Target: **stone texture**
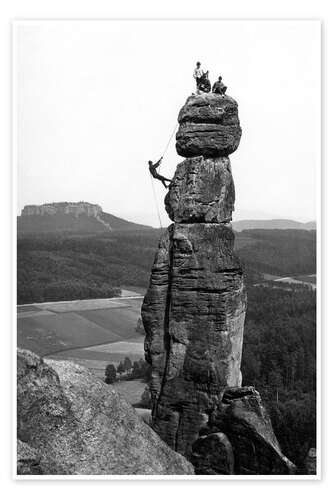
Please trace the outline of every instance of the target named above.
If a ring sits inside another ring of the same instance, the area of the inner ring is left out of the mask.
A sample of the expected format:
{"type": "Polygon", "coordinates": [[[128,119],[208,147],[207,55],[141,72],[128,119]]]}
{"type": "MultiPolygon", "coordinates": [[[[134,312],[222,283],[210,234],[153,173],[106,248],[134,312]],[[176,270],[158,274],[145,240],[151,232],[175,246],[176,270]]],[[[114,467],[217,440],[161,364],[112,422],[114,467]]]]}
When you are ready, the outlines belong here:
{"type": "Polygon", "coordinates": [[[226,95],[224,96],[212,93],[208,93],[209,94],[193,95],[189,96],[185,104],[181,109],[178,116],[178,122],[181,123],[189,122],[200,123],[215,123],[223,125],[235,125],[239,126],[238,107],[236,100],[226,95]]]}
{"type": "Polygon", "coordinates": [[[193,445],[191,459],[191,461],[195,468],[195,473],[198,475],[230,475],[234,474],[234,455],[231,443],[225,434],[219,432],[200,437],[193,445]]]}
{"type": "Polygon", "coordinates": [[[316,448],[310,448],[305,459],[305,468],[306,474],[311,475],[316,475],[316,467],[317,459],[316,448]]]}
{"type": "Polygon", "coordinates": [[[176,222],[230,222],[232,218],[232,212],[234,208],[235,193],[229,158],[225,157],[210,159],[205,159],[201,156],[196,158],[187,159],[177,166],[176,172],[165,198],[165,206],[170,219],[176,222]]]}
{"type": "Polygon", "coordinates": [[[161,236],[158,248],[152,268],[151,272],[150,283],[143,302],[142,309],[142,320],[146,333],[144,345],[146,361],[152,365],[150,386],[152,398],[152,409],[156,403],[157,399],[160,393],[162,380],[165,369],[166,357],[166,349],[169,341],[167,332],[164,331],[168,316],[168,310],[170,305],[169,282],[170,272],[171,274],[170,262],[171,256],[169,252],[173,230],[173,226],[170,226],[161,236]]]}
{"type": "Polygon", "coordinates": [[[18,446],[18,474],[63,474],[67,475],[88,474],[117,474],[121,475],[154,474],[193,474],[193,467],[184,458],[167,447],[148,425],[143,422],[132,407],[112,388],[93,376],[87,369],[66,361],[45,361],[29,351],[18,350],[17,426],[18,446]]]}
{"type": "Polygon", "coordinates": [[[20,475],[38,475],[42,474],[42,469],[40,465],[41,457],[40,453],[35,449],[18,439],[17,442],[17,473],[20,475]]]}
{"type": "Polygon", "coordinates": [[[176,149],[178,154],[185,157],[193,157],[202,155],[206,157],[228,156],[236,150],[239,144],[242,133],[238,117],[238,106],[236,101],[228,96],[223,96],[215,94],[190,95],[179,114],[178,119],[180,125],[176,137],[176,149]]]}
{"type": "Polygon", "coordinates": [[[169,227],[162,237],[152,270],[150,285],[142,305],[142,316],[146,333],[145,348],[147,361],[152,364],[153,427],[172,448],[189,457],[192,443],[198,438],[200,429],[207,423],[208,414],[214,407],[225,387],[239,385],[241,381],[240,369],[246,297],[244,288],[242,271],[239,261],[233,254],[234,236],[230,227],[224,224],[177,224],[169,227]]]}
{"type": "Polygon", "coordinates": [[[225,389],[222,400],[211,414],[208,426],[211,432],[222,432],[226,434],[232,445],[235,458],[235,473],[251,475],[265,474],[277,475],[294,474],[297,468],[283,455],[273,430],[269,416],[262,403],[259,393],[252,387],[235,387],[225,389]]]}

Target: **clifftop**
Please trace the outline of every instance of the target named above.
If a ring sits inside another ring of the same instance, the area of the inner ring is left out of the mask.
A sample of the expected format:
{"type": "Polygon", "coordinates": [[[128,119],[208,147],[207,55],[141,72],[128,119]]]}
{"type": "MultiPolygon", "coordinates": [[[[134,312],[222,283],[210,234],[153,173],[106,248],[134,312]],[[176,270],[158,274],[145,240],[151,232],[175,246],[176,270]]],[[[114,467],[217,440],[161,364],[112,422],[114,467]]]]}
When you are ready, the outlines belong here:
{"type": "Polygon", "coordinates": [[[66,202],[48,203],[40,205],[25,205],[21,212],[21,216],[45,215],[66,214],[73,214],[77,216],[84,214],[88,216],[96,217],[101,214],[102,214],[102,210],[101,206],[82,201],[78,202],[66,202]]]}
{"type": "Polygon", "coordinates": [[[77,202],[60,202],[48,203],[40,205],[26,205],[18,218],[18,234],[49,233],[59,232],[76,233],[95,233],[115,231],[127,231],[152,229],[148,226],[134,223],[105,212],[100,205],[81,201],[77,202]]]}

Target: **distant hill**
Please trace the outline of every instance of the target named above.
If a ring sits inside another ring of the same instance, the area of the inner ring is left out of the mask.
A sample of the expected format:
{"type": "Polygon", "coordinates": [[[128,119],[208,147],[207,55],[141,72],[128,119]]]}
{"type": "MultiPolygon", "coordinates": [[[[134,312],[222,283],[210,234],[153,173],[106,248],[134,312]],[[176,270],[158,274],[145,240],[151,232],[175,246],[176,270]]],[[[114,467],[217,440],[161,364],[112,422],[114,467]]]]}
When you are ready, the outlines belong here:
{"type": "Polygon", "coordinates": [[[76,202],[74,203],[64,202],[39,205],[29,205],[24,207],[21,214],[17,219],[17,228],[19,236],[37,233],[56,233],[58,232],[87,234],[104,232],[121,231],[131,231],[153,229],[148,226],[137,224],[104,212],[100,206],[84,202],[76,202]]]}
{"type": "Polygon", "coordinates": [[[232,224],[233,229],[239,232],[244,230],[253,229],[285,229],[308,230],[316,230],[316,221],[311,221],[306,223],[302,223],[297,221],[285,219],[272,219],[270,220],[246,220],[234,221],[232,224]]]}

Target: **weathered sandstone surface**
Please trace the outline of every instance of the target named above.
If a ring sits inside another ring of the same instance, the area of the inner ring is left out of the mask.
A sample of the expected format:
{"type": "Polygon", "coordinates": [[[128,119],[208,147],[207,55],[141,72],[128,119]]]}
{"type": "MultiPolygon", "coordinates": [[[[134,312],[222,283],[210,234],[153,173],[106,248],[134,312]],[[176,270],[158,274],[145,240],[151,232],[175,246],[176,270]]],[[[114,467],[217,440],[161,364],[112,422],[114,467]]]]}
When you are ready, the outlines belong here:
{"type": "Polygon", "coordinates": [[[179,114],[178,119],[180,126],[176,136],[176,149],[178,154],[185,157],[192,157],[199,156],[210,157],[227,156],[233,153],[238,147],[242,133],[238,116],[238,106],[236,101],[230,97],[213,94],[207,94],[190,96],[181,110],[179,114]]]}
{"type": "Polygon", "coordinates": [[[170,219],[176,222],[206,222],[227,223],[231,221],[234,207],[235,194],[230,162],[229,158],[225,157],[219,158],[209,158],[205,159],[201,156],[187,159],[177,166],[176,172],[165,199],[165,206],[170,219]]]}
{"type": "Polygon", "coordinates": [[[246,299],[240,262],[233,254],[234,236],[230,227],[224,224],[179,224],[172,225],[162,237],[152,270],[151,283],[143,303],[142,312],[143,323],[147,333],[145,344],[147,359],[152,365],[153,422],[155,430],[172,448],[186,455],[191,454],[191,445],[198,437],[200,428],[206,422],[208,413],[213,409],[223,388],[242,384],[240,370],[246,299]]]}
{"type": "Polygon", "coordinates": [[[317,464],[316,466],[317,461],[317,457],[316,448],[310,448],[305,459],[305,470],[306,474],[310,475],[314,475],[316,474],[317,464]]]}
{"type": "Polygon", "coordinates": [[[30,351],[18,350],[17,426],[18,448],[17,466],[19,474],[48,474],[52,475],[103,474],[131,475],[146,474],[193,474],[193,467],[186,459],[169,448],[138,416],[133,408],[112,388],[93,376],[87,369],[66,361],[45,361],[30,351]]]}
{"type": "MultiPolygon", "coordinates": [[[[259,393],[252,387],[233,387],[225,390],[221,400],[210,415],[207,428],[202,430],[203,435],[207,432],[206,437],[201,437],[201,447],[207,447],[206,441],[211,442],[211,433],[225,433],[232,447],[234,455],[234,474],[256,475],[260,474],[283,475],[294,474],[296,470],[295,466],[283,455],[273,430],[269,416],[262,403],[259,393]]],[[[201,470],[203,466],[212,469],[216,474],[220,473],[219,465],[215,458],[214,454],[197,457],[196,464],[197,470],[201,470]]],[[[194,452],[198,444],[194,443],[194,452]]],[[[224,451],[221,456],[225,455],[224,451]]]]}
{"type": "Polygon", "coordinates": [[[201,437],[193,443],[191,460],[195,468],[196,475],[231,475],[235,474],[234,460],[234,452],[231,443],[226,435],[221,432],[216,432],[201,437]]]}
{"type": "Polygon", "coordinates": [[[152,426],[168,445],[191,460],[197,474],[294,474],[294,467],[282,453],[273,431],[270,420],[261,402],[259,394],[252,388],[241,388],[241,362],[246,299],[242,266],[233,252],[234,236],[230,225],[235,197],[229,155],[237,149],[241,135],[237,103],[230,97],[211,94],[190,96],[178,115],[179,128],[176,138],[176,151],[187,159],[178,165],[165,200],[166,209],[173,223],[162,235],[152,269],[150,282],[142,307],[143,324],[146,332],[145,345],[146,359],[152,366],[152,426]]]}

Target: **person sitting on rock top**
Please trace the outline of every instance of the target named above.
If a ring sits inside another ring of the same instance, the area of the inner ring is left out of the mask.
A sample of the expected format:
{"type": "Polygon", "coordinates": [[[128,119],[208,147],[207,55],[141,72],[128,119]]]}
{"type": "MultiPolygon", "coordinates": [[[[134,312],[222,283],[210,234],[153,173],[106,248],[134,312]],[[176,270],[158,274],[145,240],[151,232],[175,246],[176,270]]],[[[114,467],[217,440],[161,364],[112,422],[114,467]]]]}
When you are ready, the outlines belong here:
{"type": "Polygon", "coordinates": [[[212,90],[213,93],[224,95],[227,89],[227,86],[223,83],[221,75],[220,77],[219,75],[218,79],[219,80],[214,83],[212,90]]]}
{"type": "Polygon", "coordinates": [[[160,180],[163,184],[165,188],[168,188],[166,182],[171,182],[171,180],[161,175],[157,172],[157,168],[158,168],[163,158],[162,156],[154,165],[153,162],[149,160],[148,162],[149,166],[149,170],[153,178],[160,180]]]}
{"type": "Polygon", "coordinates": [[[202,89],[201,90],[206,93],[209,93],[211,90],[211,84],[209,78],[209,71],[207,70],[204,74],[201,80],[202,80],[201,87],[202,85],[202,89]]]}
{"type": "Polygon", "coordinates": [[[208,72],[204,72],[202,76],[198,79],[197,88],[197,94],[208,93],[211,91],[211,84],[209,80],[209,72],[207,71],[208,72]]]}
{"type": "Polygon", "coordinates": [[[193,76],[196,81],[197,91],[201,79],[204,73],[201,67],[201,63],[199,62],[198,62],[196,64],[195,70],[194,68],[193,76]]]}

